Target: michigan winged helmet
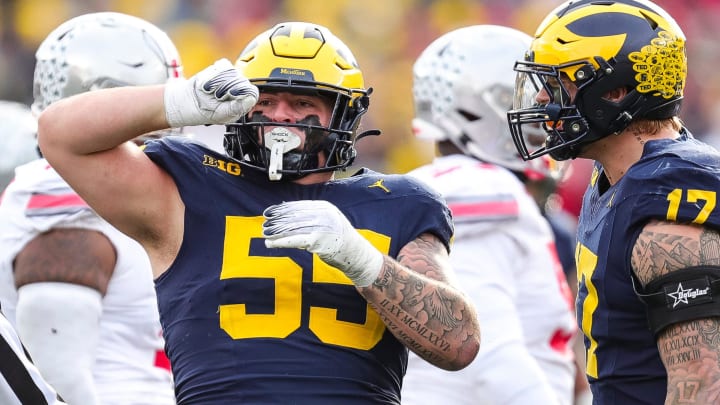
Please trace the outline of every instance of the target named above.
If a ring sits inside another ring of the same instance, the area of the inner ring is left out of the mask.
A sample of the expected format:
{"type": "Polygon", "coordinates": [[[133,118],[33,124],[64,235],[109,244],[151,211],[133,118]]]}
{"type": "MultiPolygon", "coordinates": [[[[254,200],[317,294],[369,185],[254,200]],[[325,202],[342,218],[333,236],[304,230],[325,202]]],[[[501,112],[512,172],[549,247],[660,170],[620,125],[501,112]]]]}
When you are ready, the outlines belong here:
{"type": "Polygon", "coordinates": [[[514,64],[517,75],[513,109],[508,112],[508,121],[517,147],[524,159],[532,159],[548,153],[559,161],[577,157],[584,145],[623,130],[633,121],[640,119],[658,120],[670,118],[678,114],[686,81],[687,65],[685,50],[685,35],[672,17],[654,4],[641,0],[602,1],[598,0],[573,0],[560,5],[541,23],[524,60],[514,64]],[[527,143],[523,135],[526,128],[542,124],[547,134],[543,147],[535,148],[527,143]],[[627,89],[627,95],[616,103],[605,97],[609,92],[619,88],[627,89]],[[549,102],[541,105],[536,102],[536,96],[542,90],[549,95],[549,102]],[[568,80],[578,89],[576,95],[571,98],[567,89],[568,80]]]}
{"type": "Polygon", "coordinates": [[[371,89],[365,89],[363,76],[353,55],[347,46],[326,28],[312,23],[296,22],[287,22],[278,24],[255,38],[241,53],[235,65],[261,92],[283,92],[304,93],[321,96],[332,105],[332,115],[329,125],[321,125],[316,116],[310,116],[295,123],[270,123],[270,119],[259,112],[255,112],[228,126],[224,142],[226,152],[246,166],[268,172],[270,179],[295,179],[311,173],[333,171],[346,168],[352,163],[356,155],[355,141],[367,134],[378,134],[377,130],[356,135],[362,115],[367,111],[371,89]],[[306,134],[305,146],[289,150],[283,150],[276,154],[272,150],[279,148],[277,139],[290,133],[277,127],[290,127],[301,128],[306,134]],[[318,153],[325,153],[326,164],[319,165],[318,153]]]}

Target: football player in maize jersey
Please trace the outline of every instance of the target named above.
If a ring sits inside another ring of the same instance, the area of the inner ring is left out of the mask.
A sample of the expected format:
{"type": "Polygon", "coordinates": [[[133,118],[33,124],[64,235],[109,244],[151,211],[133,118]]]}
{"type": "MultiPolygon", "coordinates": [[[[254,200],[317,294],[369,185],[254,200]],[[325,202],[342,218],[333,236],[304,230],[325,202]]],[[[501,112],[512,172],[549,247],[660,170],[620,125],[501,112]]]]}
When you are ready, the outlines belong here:
{"type": "Polygon", "coordinates": [[[687,72],[685,35],[671,16],[650,1],[568,1],[551,12],[539,27],[524,60],[516,62],[517,77],[514,109],[508,112],[508,120],[519,151],[528,160],[547,154],[557,159],[590,158],[596,162],[583,202],[579,223],[576,256],[579,280],[577,307],[578,325],[583,329],[586,352],[587,374],[596,404],[720,404],[720,266],[720,210],[717,206],[717,194],[720,189],[720,153],[692,137],[678,118],[687,72]],[[536,148],[525,141],[522,133],[540,123],[548,134],[543,147],[536,148]]]}
{"type": "MultiPolygon", "coordinates": [[[[35,160],[16,168],[14,181],[6,189],[0,204],[0,299],[3,311],[14,326],[40,372],[69,404],[98,404],[174,404],[172,379],[164,348],[149,258],[140,245],[104,221],[78,196],[45,159],[36,156],[35,160]]],[[[49,34],[37,50],[32,109],[38,113],[59,100],[80,93],[107,87],[163,83],[179,74],[177,51],[165,33],[144,20],[118,13],[91,13],[71,19],[49,34]]],[[[34,135],[29,135],[28,141],[36,143],[34,135]]],[[[80,125],[74,131],[83,132],[80,125]]]]}
{"type": "Polygon", "coordinates": [[[151,257],[162,322],[180,404],[277,403],[348,404],[398,404],[409,348],[431,363],[448,370],[460,370],[473,360],[479,347],[479,329],[473,306],[449,279],[448,250],[453,231],[448,208],[438,195],[409,176],[380,174],[366,169],[344,179],[334,179],[334,172],[350,166],[356,154],[355,140],[378,132],[356,133],[371,95],[351,51],[326,28],[307,22],[280,23],[256,37],[240,55],[235,67],[224,58],[189,79],[162,86],[128,87],[92,92],[52,105],[39,119],[40,146],[49,160],[95,210],[143,245],[151,257]],[[228,123],[224,155],[185,138],[169,137],[148,143],[143,151],[127,141],[141,133],[168,127],[228,123]],[[107,114],[114,114],[113,120],[97,120],[107,114]]]}
{"type": "Polygon", "coordinates": [[[556,252],[552,230],[522,181],[560,175],[551,159],[525,162],[517,156],[504,116],[511,103],[515,74],[509,68],[531,43],[528,35],[510,28],[493,25],[475,25],[454,30],[436,39],[422,53],[413,66],[414,133],[420,138],[435,141],[440,155],[432,163],[409,172],[440,192],[449,203],[455,227],[455,237],[450,258],[459,283],[474,301],[483,330],[483,344],[474,363],[458,373],[447,373],[411,355],[403,388],[403,404],[427,404],[448,401],[453,404],[573,404],[576,369],[571,345],[577,331],[572,308],[572,296],[556,252]]]}

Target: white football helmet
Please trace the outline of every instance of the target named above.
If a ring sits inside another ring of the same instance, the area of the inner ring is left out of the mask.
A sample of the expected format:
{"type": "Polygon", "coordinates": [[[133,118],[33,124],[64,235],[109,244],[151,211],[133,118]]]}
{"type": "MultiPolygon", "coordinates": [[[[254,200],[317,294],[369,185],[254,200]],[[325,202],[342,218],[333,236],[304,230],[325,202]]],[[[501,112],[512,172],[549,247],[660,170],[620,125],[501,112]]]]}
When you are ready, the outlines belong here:
{"type": "MultiPolygon", "coordinates": [[[[531,42],[531,37],[515,29],[493,25],[476,25],[456,29],[436,39],[420,55],[413,67],[413,90],[415,117],[412,122],[414,132],[418,138],[436,141],[449,140],[464,153],[485,162],[496,164],[535,180],[546,178],[556,179],[561,175],[557,162],[549,158],[535,161],[524,161],[519,155],[514,145],[508,126],[506,113],[512,107],[515,82],[514,62],[522,59],[531,42]]],[[[538,142],[544,141],[545,135],[538,126],[538,142]]]]}
{"type": "Polygon", "coordinates": [[[97,12],[83,15],[70,19],[51,32],[36,51],[36,64],[34,76],[32,112],[38,114],[54,102],[76,94],[97,89],[122,86],[162,84],[170,79],[182,77],[182,67],[178,51],[166,33],[145,20],[125,14],[112,12],[97,12]]]}
{"type": "Polygon", "coordinates": [[[0,193],[7,186],[14,177],[14,169],[20,165],[39,158],[36,141],[37,127],[37,122],[27,105],[17,102],[0,100],[0,150],[4,156],[0,161],[0,193]]]}

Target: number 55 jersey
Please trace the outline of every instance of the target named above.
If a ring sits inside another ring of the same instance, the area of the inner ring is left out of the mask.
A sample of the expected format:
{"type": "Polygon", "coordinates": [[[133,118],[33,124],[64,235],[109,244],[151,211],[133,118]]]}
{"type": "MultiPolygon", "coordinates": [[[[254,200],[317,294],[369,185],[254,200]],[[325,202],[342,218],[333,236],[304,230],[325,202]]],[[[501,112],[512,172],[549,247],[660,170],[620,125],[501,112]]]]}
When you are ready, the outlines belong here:
{"type": "MultiPolygon", "coordinates": [[[[656,404],[665,402],[667,378],[653,333],[649,329],[645,306],[634,290],[630,260],[633,247],[644,226],[651,220],[696,224],[720,230],[720,212],[716,206],[717,192],[720,188],[720,154],[711,147],[696,140],[685,130],[678,138],[653,140],[646,143],[642,156],[615,185],[610,186],[600,164],[596,163],[580,214],[576,255],[579,285],[577,301],[577,318],[585,336],[587,374],[595,400],[599,403],[636,404],[656,404]]],[[[688,351],[689,360],[698,354],[688,351]]]]}
{"type": "MultiPolygon", "coordinates": [[[[232,403],[399,404],[401,383],[407,362],[407,349],[392,335],[378,315],[342,272],[322,262],[318,257],[300,249],[266,249],[262,235],[263,210],[271,205],[294,200],[326,200],[338,207],[358,231],[383,253],[396,258],[401,248],[424,233],[432,233],[448,246],[452,231],[449,209],[440,198],[416,181],[404,176],[387,176],[365,170],[356,175],[322,184],[301,185],[286,181],[269,182],[265,173],[242,168],[237,161],[186,139],[168,137],[147,144],[145,152],[174,178],[185,206],[184,241],[173,264],[156,281],[160,315],[175,379],[178,403],[227,404],[232,403]]],[[[408,286],[406,294],[422,286],[408,286]]]]}

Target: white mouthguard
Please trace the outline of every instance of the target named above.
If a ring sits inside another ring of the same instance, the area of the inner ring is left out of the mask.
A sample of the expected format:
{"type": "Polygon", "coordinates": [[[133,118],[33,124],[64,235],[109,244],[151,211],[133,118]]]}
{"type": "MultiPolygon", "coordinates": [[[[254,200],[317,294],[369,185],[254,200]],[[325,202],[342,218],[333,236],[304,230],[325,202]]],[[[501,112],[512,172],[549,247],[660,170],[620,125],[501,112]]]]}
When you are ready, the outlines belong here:
{"type": "Polygon", "coordinates": [[[301,141],[300,137],[287,129],[282,127],[276,127],[269,132],[264,134],[265,147],[270,150],[270,160],[268,166],[268,175],[270,180],[274,181],[282,179],[282,173],[280,173],[283,167],[283,154],[294,149],[300,145],[301,141]]]}

